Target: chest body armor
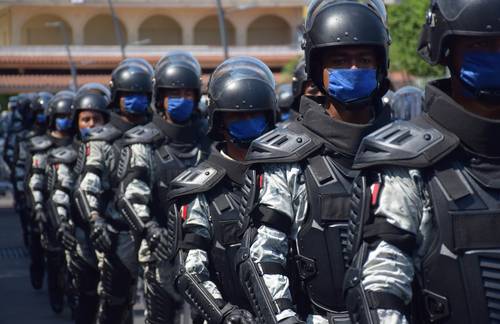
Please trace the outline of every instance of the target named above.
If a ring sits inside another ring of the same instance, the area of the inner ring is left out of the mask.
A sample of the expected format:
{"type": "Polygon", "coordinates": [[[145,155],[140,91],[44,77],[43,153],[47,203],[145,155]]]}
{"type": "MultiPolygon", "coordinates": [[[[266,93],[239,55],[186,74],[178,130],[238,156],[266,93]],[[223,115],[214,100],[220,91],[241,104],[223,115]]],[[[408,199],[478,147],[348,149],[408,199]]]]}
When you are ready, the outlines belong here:
{"type": "Polygon", "coordinates": [[[424,309],[422,313],[426,314],[426,321],[436,323],[500,323],[500,185],[488,185],[469,168],[456,159],[447,158],[426,173],[426,184],[431,197],[433,214],[437,227],[437,234],[422,262],[422,270],[418,280],[422,292],[421,305],[424,309]]]}
{"type": "Polygon", "coordinates": [[[153,200],[152,207],[154,216],[157,222],[163,226],[166,226],[165,222],[168,218],[168,212],[169,208],[165,204],[168,195],[170,182],[181,173],[188,168],[196,166],[198,164],[200,157],[200,151],[197,146],[193,146],[191,150],[179,151],[170,145],[165,140],[162,144],[155,148],[153,152],[153,156],[154,174],[152,174],[153,183],[152,194],[153,200]]]}
{"type": "Polygon", "coordinates": [[[210,262],[212,278],[217,284],[221,291],[225,300],[233,304],[250,309],[249,305],[240,282],[236,268],[236,255],[241,245],[243,235],[249,225],[249,218],[245,213],[245,209],[248,205],[247,202],[254,199],[257,191],[256,170],[248,170],[245,175],[245,180],[243,186],[232,181],[226,176],[219,184],[206,194],[207,201],[209,202],[210,218],[213,231],[213,238],[210,250],[210,262]]]}
{"type": "Polygon", "coordinates": [[[346,250],[347,240],[347,229],[349,217],[351,185],[354,175],[329,156],[319,154],[308,157],[304,162],[305,175],[308,198],[308,210],[305,220],[298,233],[296,243],[296,264],[302,292],[307,295],[314,313],[324,314],[330,312],[341,312],[346,310],[343,295],[343,279],[346,268],[347,254],[346,250]]]}
{"type": "Polygon", "coordinates": [[[72,142],[72,144],[62,147],[55,148],[49,152],[49,156],[47,162],[47,190],[50,194],[56,189],[57,185],[57,173],[59,164],[65,164],[71,169],[73,168],[76,162],[78,154],[76,146],[72,142]]]}
{"type": "Polygon", "coordinates": [[[124,149],[125,144],[123,137],[119,137],[111,143],[111,153],[113,157],[111,160],[115,162],[111,165],[109,172],[110,178],[110,187],[112,191],[116,190],[125,173],[127,168],[126,162],[130,159],[122,155],[130,155],[130,151],[128,149],[124,149]]]}

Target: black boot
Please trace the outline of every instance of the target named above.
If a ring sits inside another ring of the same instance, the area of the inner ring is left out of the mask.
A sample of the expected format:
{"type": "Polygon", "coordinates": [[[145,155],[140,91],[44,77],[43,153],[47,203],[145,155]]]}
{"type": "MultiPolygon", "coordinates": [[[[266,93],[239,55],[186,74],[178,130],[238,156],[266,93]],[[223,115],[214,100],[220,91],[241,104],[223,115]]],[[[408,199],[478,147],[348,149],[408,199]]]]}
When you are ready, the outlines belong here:
{"type": "Polygon", "coordinates": [[[99,306],[99,298],[97,294],[95,295],[80,295],[78,299],[78,303],[74,315],[74,319],[76,324],[92,324],[96,322],[97,314],[99,306]]]}
{"type": "Polygon", "coordinates": [[[50,251],[47,255],[48,288],[49,295],[49,299],[52,310],[56,313],[61,313],[64,307],[65,288],[66,280],[65,276],[64,255],[63,251],[50,251]]]}
{"type": "Polygon", "coordinates": [[[100,311],[98,317],[98,324],[126,324],[133,323],[132,309],[131,308],[130,303],[127,302],[122,304],[116,305],[118,304],[112,305],[106,301],[102,303],[100,311]]]}
{"type": "Polygon", "coordinates": [[[30,269],[30,277],[31,283],[34,289],[38,290],[42,288],[43,284],[45,269],[44,252],[41,243],[41,238],[39,232],[33,231],[30,236],[30,256],[31,260],[30,269]]]}

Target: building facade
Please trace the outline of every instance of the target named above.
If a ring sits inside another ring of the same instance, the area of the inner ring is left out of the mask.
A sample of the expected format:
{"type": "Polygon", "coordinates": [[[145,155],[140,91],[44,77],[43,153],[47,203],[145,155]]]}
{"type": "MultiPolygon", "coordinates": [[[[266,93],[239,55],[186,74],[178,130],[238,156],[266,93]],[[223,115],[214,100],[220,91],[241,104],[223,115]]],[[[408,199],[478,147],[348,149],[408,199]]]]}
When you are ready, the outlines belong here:
{"type": "MultiPolygon", "coordinates": [[[[67,87],[70,81],[69,56],[64,44],[69,45],[72,60],[77,67],[80,85],[82,80],[106,80],[111,70],[123,58],[117,35],[121,35],[125,56],[143,57],[153,63],[170,50],[190,50],[199,60],[205,72],[209,72],[224,59],[220,38],[216,0],[112,0],[116,21],[112,18],[109,0],[0,0],[0,93],[35,91],[46,89],[54,91],[67,87]]],[[[288,62],[300,55],[300,30],[308,0],[222,0],[225,16],[226,32],[230,55],[252,55],[261,59],[277,72],[288,62]]]]}

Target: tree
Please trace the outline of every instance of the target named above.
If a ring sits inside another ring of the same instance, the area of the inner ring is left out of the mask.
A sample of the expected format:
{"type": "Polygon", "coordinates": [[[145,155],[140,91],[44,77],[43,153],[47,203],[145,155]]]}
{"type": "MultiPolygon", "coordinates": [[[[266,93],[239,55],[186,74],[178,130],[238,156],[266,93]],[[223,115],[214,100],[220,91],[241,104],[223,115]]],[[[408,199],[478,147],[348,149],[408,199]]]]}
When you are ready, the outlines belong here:
{"type": "Polygon", "coordinates": [[[283,66],[282,70],[281,70],[279,83],[287,83],[292,81],[293,75],[296,67],[299,61],[301,56],[297,56],[292,59],[283,66]]]}
{"type": "Polygon", "coordinates": [[[417,52],[417,46],[419,42],[421,29],[424,23],[427,10],[429,4],[429,0],[401,0],[401,4],[392,5],[388,6],[388,14],[389,28],[392,38],[392,42],[390,50],[391,64],[391,70],[396,71],[405,71],[412,75],[422,77],[441,76],[445,74],[445,69],[440,66],[431,66],[421,58],[417,52]]]}

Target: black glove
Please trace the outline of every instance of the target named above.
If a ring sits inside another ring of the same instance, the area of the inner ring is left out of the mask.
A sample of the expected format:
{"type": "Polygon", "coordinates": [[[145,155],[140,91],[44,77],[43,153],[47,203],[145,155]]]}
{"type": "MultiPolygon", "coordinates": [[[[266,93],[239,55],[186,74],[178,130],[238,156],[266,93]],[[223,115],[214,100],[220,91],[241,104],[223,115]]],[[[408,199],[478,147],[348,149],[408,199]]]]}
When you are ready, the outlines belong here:
{"type": "Polygon", "coordinates": [[[111,234],[107,226],[106,220],[99,216],[95,216],[91,223],[91,227],[90,238],[94,246],[98,251],[103,252],[109,252],[112,247],[112,243],[111,234]]]}
{"type": "Polygon", "coordinates": [[[159,260],[166,260],[169,258],[168,251],[168,244],[167,231],[163,228],[160,227],[157,223],[153,221],[149,221],[145,227],[145,236],[150,250],[152,255],[159,260]]]}
{"type": "Polygon", "coordinates": [[[76,237],[74,235],[74,230],[73,226],[66,221],[63,221],[57,231],[57,238],[59,242],[63,245],[64,249],[70,252],[72,252],[76,251],[77,243],[76,237]]]}
{"type": "Polygon", "coordinates": [[[306,324],[305,322],[301,320],[294,316],[293,317],[289,317],[280,321],[279,320],[279,324],[306,324]]]}
{"type": "Polygon", "coordinates": [[[223,320],[223,324],[255,324],[257,323],[253,316],[249,311],[233,306],[233,308],[225,315],[223,320]]]}

